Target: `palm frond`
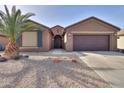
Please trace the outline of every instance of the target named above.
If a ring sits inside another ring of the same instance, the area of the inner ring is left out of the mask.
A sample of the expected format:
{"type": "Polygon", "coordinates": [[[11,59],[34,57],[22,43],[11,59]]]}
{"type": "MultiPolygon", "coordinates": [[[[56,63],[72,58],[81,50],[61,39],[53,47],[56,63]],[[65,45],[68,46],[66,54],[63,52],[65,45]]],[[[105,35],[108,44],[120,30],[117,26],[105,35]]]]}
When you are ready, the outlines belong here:
{"type": "Polygon", "coordinates": [[[18,36],[22,34],[22,32],[27,31],[34,29],[40,29],[40,27],[36,24],[30,21],[29,20],[30,17],[36,15],[33,13],[27,13],[23,15],[22,14],[20,9],[17,9],[16,11],[16,6],[13,6],[11,10],[11,14],[9,11],[6,5],[4,6],[6,11],[4,14],[4,12],[0,10],[0,31],[10,38],[10,40],[16,41],[15,40],[18,36]]]}
{"type": "Polygon", "coordinates": [[[31,18],[29,17],[36,15],[33,13],[26,13],[24,16],[23,14],[21,20],[23,21],[27,21],[29,19],[27,18],[31,18]]]}
{"type": "Polygon", "coordinates": [[[2,20],[6,20],[5,19],[6,14],[2,11],[0,9],[0,16],[2,20]]]}
{"type": "Polygon", "coordinates": [[[4,5],[5,10],[8,17],[9,18],[10,18],[10,14],[8,9],[6,5],[4,5]]]}
{"type": "Polygon", "coordinates": [[[12,15],[15,15],[16,13],[16,6],[13,6],[11,11],[12,15]]]}

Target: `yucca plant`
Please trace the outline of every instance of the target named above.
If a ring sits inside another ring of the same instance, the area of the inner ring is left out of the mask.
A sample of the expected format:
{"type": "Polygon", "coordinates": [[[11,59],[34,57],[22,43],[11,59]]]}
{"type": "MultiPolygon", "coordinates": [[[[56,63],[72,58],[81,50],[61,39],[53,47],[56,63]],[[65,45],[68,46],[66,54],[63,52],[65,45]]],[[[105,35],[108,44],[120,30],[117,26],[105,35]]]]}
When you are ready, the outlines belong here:
{"type": "Polygon", "coordinates": [[[33,15],[35,14],[31,13],[22,14],[20,9],[16,9],[16,6],[13,6],[10,12],[6,5],[5,4],[4,9],[5,7],[5,12],[4,12],[0,10],[0,31],[4,34],[6,35],[9,40],[8,44],[6,46],[3,56],[7,58],[14,58],[19,56],[19,48],[17,44],[16,43],[17,38],[20,37],[21,33],[22,35],[22,32],[30,30],[34,28],[37,28],[36,24],[35,24],[31,21],[28,19],[32,16],[35,16],[33,15]]]}

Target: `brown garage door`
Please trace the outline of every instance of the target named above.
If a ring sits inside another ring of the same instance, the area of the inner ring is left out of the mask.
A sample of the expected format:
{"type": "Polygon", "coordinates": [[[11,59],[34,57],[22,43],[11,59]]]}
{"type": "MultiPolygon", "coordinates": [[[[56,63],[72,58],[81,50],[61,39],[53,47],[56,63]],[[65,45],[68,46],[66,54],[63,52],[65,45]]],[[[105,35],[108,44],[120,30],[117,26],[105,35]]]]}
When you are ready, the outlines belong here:
{"type": "Polygon", "coordinates": [[[74,35],[73,40],[73,47],[75,51],[108,51],[109,49],[109,36],[107,35],[74,35]]]}

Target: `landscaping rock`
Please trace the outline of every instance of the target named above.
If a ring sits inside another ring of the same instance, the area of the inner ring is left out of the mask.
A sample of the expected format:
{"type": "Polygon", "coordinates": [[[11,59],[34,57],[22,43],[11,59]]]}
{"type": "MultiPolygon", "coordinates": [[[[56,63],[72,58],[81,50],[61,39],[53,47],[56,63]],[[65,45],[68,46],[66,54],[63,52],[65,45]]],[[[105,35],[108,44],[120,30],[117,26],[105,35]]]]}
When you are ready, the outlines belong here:
{"type": "Polygon", "coordinates": [[[77,63],[77,60],[73,59],[72,60],[73,63],[77,63]]]}
{"type": "Polygon", "coordinates": [[[23,57],[28,58],[30,57],[27,55],[23,55],[23,57]]]}
{"type": "Polygon", "coordinates": [[[20,56],[18,56],[11,59],[18,60],[20,59],[20,56]]]}
{"type": "Polygon", "coordinates": [[[20,55],[11,59],[18,60],[21,58],[29,58],[29,56],[27,55],[20,55]]]}
{"type": "Polygon", "coordinates": [[[0,57],[0,62],[6,62],[8,60],[6,58],[2,57],[0,57]]]}

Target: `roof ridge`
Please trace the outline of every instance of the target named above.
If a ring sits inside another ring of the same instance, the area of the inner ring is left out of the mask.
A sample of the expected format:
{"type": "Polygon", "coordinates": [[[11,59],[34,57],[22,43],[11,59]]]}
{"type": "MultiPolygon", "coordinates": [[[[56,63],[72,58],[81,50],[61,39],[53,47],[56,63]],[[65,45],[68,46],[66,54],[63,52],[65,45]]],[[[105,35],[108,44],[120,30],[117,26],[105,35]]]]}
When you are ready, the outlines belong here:
{"type": "Polygon", "coordinates": [[[58,25],[56,25],[50,28],[58,27],[56,26],[60,27],[64,28],[65,27],[58,25]]]}

